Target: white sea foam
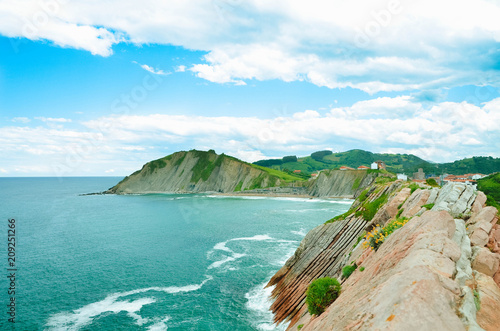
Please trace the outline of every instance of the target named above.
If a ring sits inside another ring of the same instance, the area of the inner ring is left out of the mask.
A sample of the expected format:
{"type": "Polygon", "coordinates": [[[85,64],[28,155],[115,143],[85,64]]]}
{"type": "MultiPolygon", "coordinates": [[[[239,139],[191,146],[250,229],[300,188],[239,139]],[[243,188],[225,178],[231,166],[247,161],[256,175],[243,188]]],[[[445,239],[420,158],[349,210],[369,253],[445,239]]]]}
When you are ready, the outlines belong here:
{"type": "Polygon", "coordinates": [[[222,260],[214,262],[207,268],[209,269],[218,268],[227,263],[228,262],[234,261],[242,257],[246,256],[246,254],[234,253],[234,251],[232,256],[229,256],[222,260]]]}
{"type": "Polygon", "coordinates": [[[244,296],[247,300],[245,305],[249,312],[249,322],[258,330],[286,330],[287,326],[287,323],[276,326],[273,320],[273,315],[270,309],[272,303],[270,299],[269,300],[273,287],[265,288],[267,282],[254,287],[244,296]]]}
{"type": "MultiPolygon", "coordinates": [[[[210,258],[216,250],[223,251],[231,254],[230,256],[226,256],[224,259],[214,262],[207,268],[210,269],[218,268],[225,264],[229,262],[234,261],[243,257],[247,255],[243,253],[237,253],[232,250],[226,246],[228,242],[237,241],[265,241],[267,240],[272,241],[275,239],[267,235],[256,235],[252,237],[245,237],[235,238],[222,242],[217,243],[212,250],[207,253],[207,258],[210,258]]],[[[236,270],[233,268],[229,268],[230,269],[236,270]]]]}
{"type": "Polygon", "coordinates": [[[104,313],[110,312],[115,314],[123,311],[127,312],[127,315],[134,319],[136,324],[140,326],[151,322],[151,320],[146,318],[142,318],[138,313],[143,306],[156,302],[156,298],[150,297],[140,298],[132,301],[126,300],[117,300],[131,295],[153,291],[164,292],[171,294],[175,293],[195,291],[199,289],[208,281],[213,279],[212,275],[207,277],[201,284],[196,284],[179,287],[175,286],[167,287],[152,287],[116,293],[109,295],[104,300],[89,304],[83,307],[70,312],[65,312],[56,314],[49,317],[46,326],[49,330],[68,330],[70,331],[77,330],[92,323],[93,319],[104,313]]]}
{"type": "Polygon", "coordinates": [[[307,233],[305,229],[303,228],[302,227],[299,231],[295,231],[293,230],[290,232],[299,236],[304,237],[307,233]]]}
{"type": "Polygon", "coordinates": [[[154,324],[149,326],[146,330],[153,331],[164,331],[168,329],[167,324],[167,323],[170,319],[170,316],[165,316],[164,318],[160,320],[155,322],[154,324]]]}

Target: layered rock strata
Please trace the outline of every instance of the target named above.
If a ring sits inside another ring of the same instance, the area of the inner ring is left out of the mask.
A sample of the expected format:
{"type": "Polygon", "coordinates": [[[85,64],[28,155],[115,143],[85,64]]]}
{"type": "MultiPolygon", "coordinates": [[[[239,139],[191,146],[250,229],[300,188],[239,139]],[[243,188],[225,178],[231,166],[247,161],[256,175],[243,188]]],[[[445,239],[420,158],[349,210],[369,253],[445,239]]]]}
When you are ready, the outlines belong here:
{"type": "Polygon", "coordinates": [[[396,182],[385,186],[372,188],[366,201],[353,203],[352,214],[344,219],[317,227],[306,236],[295,254],[271,280],[268,285],[276,285],[272,292],[275,299],[272,308],[277,322],[290,321],[289,329],[294,329],[304,323],[303,330],[500,330],[500,318],[494,313],[500,311],[500,254],[496,251],[498,247],[497,230],[497,210],[492,207],[486,207],[484,194],[477,192],[470,186],[462,184],[449,184],[442,189],[423,187],[412,192],[405,184],[396,182]],[[342,294],[322,315],[313,317],[309,315],[304,301],[306,288],[312,280],[326,276],[340,278],[341,267],[355,261],[359,267],[342,285],[342,294]],[[378,225],[382,226],[397,216],[411,218],[408,223],[388,237],[377,251],[363,248],[362,243],[356,240],[364,230],[369,230],[378,225]],[[388,201],[381,206],[371,221],[363,220],[362,211],[368,203],[385,195],[388,201]]]}

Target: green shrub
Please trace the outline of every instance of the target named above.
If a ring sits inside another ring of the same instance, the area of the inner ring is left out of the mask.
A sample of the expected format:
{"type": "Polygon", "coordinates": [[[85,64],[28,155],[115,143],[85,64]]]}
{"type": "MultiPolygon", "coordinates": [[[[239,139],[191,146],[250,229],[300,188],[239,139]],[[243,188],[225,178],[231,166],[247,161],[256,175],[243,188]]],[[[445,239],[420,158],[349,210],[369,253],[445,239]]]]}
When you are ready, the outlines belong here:
{"type": "Polygon", "coordinates": [[[367,197],[368,192],[369,192],[367,188],[366,190],[365,190],[362,192],[361,193],[358,197],[358,200],[361,202],[365,201],[367,197]]]}
{"type": "Polygon", "coordinates": [[[360,272],[363,272],[365,269],[365,267],[360,267],[359,271],[360,269],[360,272]]]}
{"type": "Polygon", "coordinates": [[[327,307],[337,299],[341,292],[341,286],[337,279],[328,277],[325,277],[314,280],[309,286],[306,293],[306,302],[308,306],[308,310],[311,315],[319,315],[324,312],[327,307]]]}
{"type": "Polygon", "coordinates": [[[347,279],[357,268],[357,266],[354,262],[353,264],[343,267],[342,272],[342,278],[347,279]]]}
{"type": "Polygon", "coordinates": [[[427,180],[426,178],[426,183],[431,186],[434,187],[439,187],[439,186],[435,179],[433,178],[428,178],[427,180]]]}
{"type": "Polygon", "coordinates": [[[409,187],[411,190],[410,194],[411,194],[416,190],[420,188],[420,186],[419,185],[415,183],[411,183],[409,186],[409,187]]]}
{"type": "Polygon", "coordinates": [[[435,204],[433,203],[429,203],[431,204],[426,204],[421,207],[428,209],[426,210],[431,210],[434,206],[435,204]]]}
{"type": "Polygon", "coordinates": [[[396,218],[399,218],[404,211],[404,209],[400,209],[396,215],[396,218]]]}
{"type": "Polygon", "coordinates": [[[404,202],[398,205],[398,209],[402,209],[401,208],[404,204],[404,202]]]}
{"type": "Polygon", "coordinates": [[[367,221],[371,221],[375,215],[379,208],[379,207],[385,203],[387,199],[387,195],[385,194],[375,200],[364,205],[363,218],[367,221]]]}
{"type": "Polygon", "coordinates": [[[296,329],[301,330],[304,325],[305,324],[301,324],[296,327],[298,328],[296,329]]]}

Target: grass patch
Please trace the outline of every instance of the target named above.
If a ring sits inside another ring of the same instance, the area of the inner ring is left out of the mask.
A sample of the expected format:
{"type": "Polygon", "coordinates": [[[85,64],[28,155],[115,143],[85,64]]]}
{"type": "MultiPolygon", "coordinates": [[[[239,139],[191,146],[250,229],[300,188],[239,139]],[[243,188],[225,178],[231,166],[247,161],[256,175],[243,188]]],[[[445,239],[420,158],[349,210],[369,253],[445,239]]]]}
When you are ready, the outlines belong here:
{"type": "Polygon", "coordinates": [[[360,272],[363,272],[365,269],[365,267],[360,267],[359,271],[360,269],[360,272]]]}
{"type": "Polygon", "coordinates": [[[377,177],[375,181],[378,184],[385,184],[389,182],[392,182],[396,180],[396,177],[392,177],[380,176],[381,177],[377,177]]]}
{"type": "Polygon", "coordinates": [[[412,193],[421,187],[419,185],[415,183],[411,183],[409,186],[410,190],[411,190],[410,194],[414,194],[412,193]]]}
{"type": "Polygon", "coordinates": [[[474,298],[474,302],[476,307],[476,311],[479,311],[481,307],[480,304],[480,297],[479,292],[475,289],[473,290],[474,298]]]}
{"type": "Polygon", "coordinates": [[[360,202],[364,202],[366,200],[369,190],[367,189],[363,191],[362,191],[360,195],[359,194],[358,199],[360,202]]]}
{"type": "Polygon", "coordinates": [[[189,152],[194,153],[198,160],[194,167],[192,169],[193,174],[192,175],[191,182],[196,183],[201,179],[204,181],[206,181],[215,167],[214,163],[210,161],[210,154],[212,153],[206,152],[193,150],[189,152]]]}
{"type": "Polygon", "coordinates": [[[404,211],[404,209],[400,209],[396,215],[396,218],[399,218],[404,211]]]}
{"type": "Polygon", "coordinates": [[[353,191],[354,190],[358,189],[361,183],[361,177],[357,177],[354,182],[352,186],[353,191]]]}
{"type": "Polygon", "coordinates": [[[357,266],[354,262],[350,265],[346,265],[348,266],[343,267],[342,272],[342,277],[343,279],[347,279],[357,268],[357,266]]]}
{"type": "Polygon", "coordinates": [[[240,181],[237,185],[234,190],[234,192],[240,192],[242,188],[243,182],[244,181],[240,181]]]}
{"type": "Polygon", "coordinates": [[[343,220],[353,212],[349,210],[349,211],[346,212],[340,215],[336,216],[333,218],[325,222],[325,224],[332,223],[338,221],[343,220]]]}
{"type": "Polygon", "coordinates": [[[148,171],[149,173],[153,173],[156,169],[160,169],[165,167],[166,165],[166,158],[162,158],[149,162],[148,165],[148,171]]]}
{"type": "Polygon", "coordinates": [[[382,204],[383,205],[387,200],[387,196],[388,195],[384,194],[372,202],[370,202],[365,204],[364,206],[364,210],[362,213],[363,218],[367,221],[371,221],[382,204]]]}
{"type": "Polygon", "coordinates": [[[337,279],[328,277],[325,277],[314,280],[308,287],[306,294],[306,302],[308,306],[308,310],[311,315],[319,315],[324,312],[327,307],[337,299],[341,292],[341,286],[337,279]]]}
{"type": "Polygon", "coordinates": [[[303,328],[304,324],[301,324],[297,326],[297,329],[300,330],[303,328]]]}
{"type": "Polygon", "coordinates": [[[183,162],[187,154],[187,152],[182,152],[183,154],[182,156],[178,158],[176,162],[175,161],[174,166],[180,166],[183,162]]]}
{"type": "Polygon", "coordinates": [[[435,204],[433,203],[429,203],[431,204],[426,204],[421,207],[428,209],[426,210],[431,210],[434,206],[435,204]]]}
{"type": "Polygon", "coordinates": [[[290,174],[288,174],[282,171],[274,169],[264,167],[253,164],[248,164],[251,166],[257,169],[264,171],[269,174],[269,175],[274,176],[286,182],[299,181],[304,181],[307,179],[302,177],[301,177],[290,174]]]}

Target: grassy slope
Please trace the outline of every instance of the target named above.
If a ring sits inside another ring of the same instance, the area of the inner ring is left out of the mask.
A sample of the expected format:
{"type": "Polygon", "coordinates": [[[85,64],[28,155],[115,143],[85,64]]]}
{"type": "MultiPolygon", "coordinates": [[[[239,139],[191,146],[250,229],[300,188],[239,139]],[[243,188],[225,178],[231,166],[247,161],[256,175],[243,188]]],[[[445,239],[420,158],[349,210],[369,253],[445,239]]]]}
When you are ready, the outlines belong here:
{"type": "Polygon", "coordinates": [[[488,199],[487,202],[488,205],[493,206],[500,210],[500,172],[495,174],[491,175],[479,180],[478,181],[478,189],[482,191],[486,194],[488,199]]]}
{"type": "MultiPolygon", "coordinates": [[[[229,159],[247,165],[251,167],[265,172],[270,176],[278,178],[285,182],[302,181],[306,180],[304,178],[283,172],[279,170],[263,167],[245,162],[234,157],[223,154],[218,155],[217,156],[213,150],[207,151],[190,150],[189,152],[181,151],[147,163],[143,166],[149,174],[153,173],[156,169],[164,168],[171,159],[177,154],[183,153],[173,166],[180,165],[188,153],[193,153],[198,159],[198,161],[192,169],[193,173],[191,181],[197,183],[201,177],[204,181],[208,179],[215,168],[221,165],[224,159],[229,159]],[[211,161],[210,158],[210,154],[216,155],[215,159],[211,161]]],[[[137,171],[134,174],[141,172],[137,171]]]]}
{"type": "Polygon", "coordinates": [[[298,170],[309,173],[324,169],[334,169],[344,165],[355,168],[361,165],[369,166],[374,161],[381,160],[385,162],[389,171],[394,172],[403,172],[409,175],[421,168],[428,174],[434,174],[439,175],[443,173],[461,174],[470,173],[480,173],[489,174],[500,170],[500,158],[484,157],[475,157],[456,161],[452,163],[437,164],[426,161],[414,155],[408,154],[383,154],[373,153],[361,150],[352,150],[344,152],[331,154],[326,156],[320,161],[315,160],[310,156],[298,158],[297,162],[288,162],[271,166],[272,169],[281,170],[287,169],[291,171],[298,170]]]}

